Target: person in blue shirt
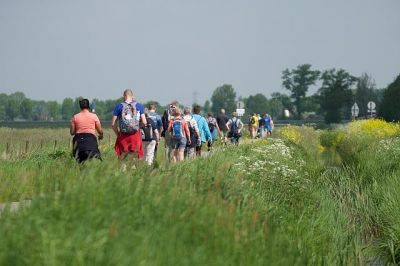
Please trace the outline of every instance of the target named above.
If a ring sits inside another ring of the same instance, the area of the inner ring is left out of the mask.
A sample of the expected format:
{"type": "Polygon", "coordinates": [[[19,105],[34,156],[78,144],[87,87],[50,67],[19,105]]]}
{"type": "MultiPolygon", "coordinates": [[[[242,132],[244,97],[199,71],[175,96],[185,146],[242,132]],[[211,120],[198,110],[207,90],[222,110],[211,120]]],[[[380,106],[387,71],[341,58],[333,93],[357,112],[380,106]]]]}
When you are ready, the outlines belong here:
{"type": "Polygon", "coordinates": [[[211,145],[212,143],[212,137],[207,121],[204,117],[200,115],[201,109],[200,105],[196,105],[193,110],[193,118],[196,120],[197,124],[200,134],[200,140],[201,140],[200,144],[196,148],[196,154],[197,156],[201,156],[201,152],[202,144],[207,142],[208,141],[211,145]]]}
{"type": "MultiPolygon", "coordinates": [[[[140,127],[147,124],[143,105],[134,101],[134,96],[132,90],[126,89],[123,94],[124,102],[117,104],[114,110],[112,120],[112,128],[117,137],[115,145],[115,151],[120,160],[124,160],[130,153],[135,155],[132,157],[140,158],[144,157],[140,127]]],[[[123,168],[125,169],[127,165],[123,164],[123,168]]]]}
{"type": "Polygon", "coordinates": [[[268,114],[267,113],[265,119],[264,117],[265,123],[265,131],[267,132],[267,136],[271,136],[272,132],[272,120],[270,115],[268,114]]]}
{"type": "Polygon", "coordinates": [[[152,103],[148,105],[148,111],[147,113],[151,120],[156,123],[156,129],[158,130],[159,136],[159,140],[158,138],[154,151],[155,155],[156,154],[158,149],[158,145],[160,140],[163,129],[163,125],[161,117],[156,111],[156,104],[152,103]]]}
{"type": "Polygon", "coordinates": [[[156,111],[156,104],[152,103],[148,105],[148,116],[156,123],[158,131],[161,135],[162,129],[163,131],[163,126],[161,117],[156,111]]]}

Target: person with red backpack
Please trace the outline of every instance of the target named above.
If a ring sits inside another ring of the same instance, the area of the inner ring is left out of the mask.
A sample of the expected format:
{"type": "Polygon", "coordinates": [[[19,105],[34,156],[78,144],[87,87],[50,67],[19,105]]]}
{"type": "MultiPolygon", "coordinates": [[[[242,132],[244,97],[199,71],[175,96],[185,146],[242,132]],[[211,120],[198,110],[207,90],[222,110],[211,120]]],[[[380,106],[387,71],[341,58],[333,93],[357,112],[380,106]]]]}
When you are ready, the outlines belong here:
{"type": "Polygon", "coordinates": [[[175,114],[174,118],[170,120],[168,130],[171,134],[172,140],[172,146],[174,150],[173,159],[172,157],[173,162],[178,162],[184,160],[184,152],[187,144],[191,144],[190,132],[187,123],[183,117],[179,108],[175,108],[175,114]]]}
{"type": "MultiPolygon", "coordinates": [[[[134,101],[134,96],[132,90],[126,89],[123,94],[124,102],[117,104],[114,110],[112,120],[112,128],[117,137],[115,145],[115,151],[119,159],[124,160],[130,155],[132,155],[132,159],[139,158],[143,158],[144,156],[142,144],[142,139],[140,129],[142,124],[145,125],[147,124],[143,105],[134,101]]],[[[125,163],[122,168],[126,168],[125,163]]]]}

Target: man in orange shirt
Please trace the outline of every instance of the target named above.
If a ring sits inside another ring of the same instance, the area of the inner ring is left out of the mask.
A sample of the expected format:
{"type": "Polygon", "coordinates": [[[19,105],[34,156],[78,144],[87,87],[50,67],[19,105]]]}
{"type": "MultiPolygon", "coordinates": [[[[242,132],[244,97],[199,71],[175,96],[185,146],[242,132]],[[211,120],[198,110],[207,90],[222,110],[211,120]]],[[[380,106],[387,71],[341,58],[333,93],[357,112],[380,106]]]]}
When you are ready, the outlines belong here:
{"type": "Polygon", "coordinates": [[[73,116],[71,120],[70,127],[70,134],[74,136],[73,141],[73,154],[76,159],[78,163],[83,163],[87,160],[93,158],[97,158],[101,160],[101,155],[99,150],[97,141],[96,136],[97,131],[99,140],[103,139],[103,132],[100,121],[96,114],[89,112],[90,105],[88,99],[83,99],[79,101],[81,111],[73,116]]]}

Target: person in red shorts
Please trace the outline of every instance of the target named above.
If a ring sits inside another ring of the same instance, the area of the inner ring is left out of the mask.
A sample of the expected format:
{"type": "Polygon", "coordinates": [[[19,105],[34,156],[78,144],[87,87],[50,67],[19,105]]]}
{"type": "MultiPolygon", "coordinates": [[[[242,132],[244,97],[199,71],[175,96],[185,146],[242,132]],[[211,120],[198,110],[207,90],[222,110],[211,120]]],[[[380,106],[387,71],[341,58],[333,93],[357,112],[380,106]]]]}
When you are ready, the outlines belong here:
{"type": "Polygon", "coordinates": [[[142,139],[140,129],[143,124],[147,124],[143,105],[134,101],[134,96],[132,90],[126,89],[123,94],[124,102],[116,105],[113,113],[112,122],[112,128],[117,137],[115,145],[115,151],[119,159],[124,162],[122,166],[123,170],[125,170],[127,166],[125,162],[130,160],[132,164],[131,167],[134,168],[138,158],[143,158],[144,156],[142,144],[142,139]]]}

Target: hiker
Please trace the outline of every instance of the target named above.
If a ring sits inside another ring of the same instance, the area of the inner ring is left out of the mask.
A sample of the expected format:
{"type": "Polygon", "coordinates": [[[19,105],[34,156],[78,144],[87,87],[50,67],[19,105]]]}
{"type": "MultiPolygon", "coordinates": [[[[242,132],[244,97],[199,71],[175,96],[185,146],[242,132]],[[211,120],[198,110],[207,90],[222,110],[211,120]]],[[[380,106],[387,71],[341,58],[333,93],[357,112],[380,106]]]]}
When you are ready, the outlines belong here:
{"type": "Polygon", "coordinates": [[[200,145],[201,143],[200,134],[196,120],[193,118],[191,110],[189,107],[185,107],[187,108],[184,108],[184,118],[188,125],[189,130],[191,138],[191,143],[186,145],[185,153],[184,154],[185,158],[191,159],[195,157],[196,153],[196,146],[200,145]]]}
{"type": "Polygon", "coordinates": [[[156,123],[159,136],[158,142],[156,142],[155,150],[154,151],[155,155],[156,155],[158,148],[158,146],[163,129],[163,125],[161,117],[156,111],[156,104],[152,103],[151,103],[149,104],[148,105],[148,116],[156,123]]]}
{"type": "Polygon", "coordinates": [[[172,145],[174,152],[172,160],[174,162],[179,162],[184,160],[184,152],[187,144],[191,143],[190,133],[189,130],[188,125],[185,120],[181,115],[181,112],[179,108],[175,108],[175,113],[174,117],[170,121],[168,131],[171,133],[172,145]]]}
{"type": "Polygon", "coordinates": [[[226,125],[229,120],[229,119],[225,114],[225,110],[221,108],[220,113],[217,117],[217,122],[221,133],[220,137],[223,142],[223,144],[226,144],[228,128],[227,129],[226,125]]]}
{"type": "Polygon", "coordinates": [[[271,116],[269,115],[267,115],[267,117],[265,121],[266,121],[266,124],[267,136],[271,137],[272,135],[272,131],[274,127],[274,124],[271,116]]]}
{"type": "Polygon", "coordinates": [[[98,147],[98,143],[96,137],[96,132],[97,132],[99,140],[103,139],[103,132],[100,121],[97,115],[89,111],[90,105],[88,99],[81,99],[79,103],[81,111],[73,116],[70,123],[70,134],[74,136],[73,139],[73,155],[78,163],[83,164],[87,160],[92,158],[96,158],[101,160],[101,155],[98,147]]]}
{"type": "MultiPolygon", "coordinates": [[[[140,130],[141,124],[146,125],[147,123],[143,105],[134,101],[134,95],[131,89],[126,89],[123,93],[124,101],[116,105],[112,117],[112,129],[117,137],[115,145],[115,151],[119,159],[122,161],[132,160],[131,168],[135,168],[136,159],[144,157],[143,151],[141,134],[140,130]]],[[[123,163],[122,170],[126,170],[127,165],[123,163]]]]}
{"type": "Polygon", "coordinates": [[[255,139],[257,135],[258,122],[258,118],[256,114],[257,113],[253,113],[251,117],[250,118],[249,125],[249,129],[250,135],[252,139],[255,139]]]}
{"type": "Polygon", "coordinates": [[[259,126],[260,134],[260,138],[263,139],[265,138],[265,122],[266,114],[262,114],[260,119],[259,120],[259,126]]]}
{"type": "Polygon", "coordinates": [[[231,142],[232,143],[237,145],[239,144],[239,140],[241,136],[241,131],[244,125],[243,124],[240,118],[238,118],[238,116],[237,112],[233,112],[232,117],[227,123],[226,125],[229,130],[228,134],[228,138],[230,138],[231,142]]]}
{"type": "Polygon", "coordinates": [[[173,151],[172,140],[170,132],[168,130],[170,120],[174,118],[175,114],[175,110],[178,106],[178,102],[174,100],[169,106],[164,112],[164,113],[161,119],[162,119],[163,129],[161,136],[164,137],[165,157],[165,158],[168,162],[172,161],[173,151]]]}
{"type": "Polygon", "coordinates": [[[208,142],[212,144],[212,138],[206,119],[200,115],[201,109],[200,105],[196,105],[193,109],[193,117],[196,121],[199,129],[200,137],[201,142],[196,147],[196,154],[197,156],[201,156],[201,154],[202,144],[208,142]]]}
{"type": "Polygon", "coordinates": [[[154,159],[156,146],[159,143],[160,137],[157,125],[157,123],[150,117],[148,112],[146,112],[145,115],[147,124],[142,126],[141,131],[142,139],[144,155],[145,157],[145,161],[148,165],[152,165],[154,159]]]}
{"type": "Polygon", "coordinates": [[[221,132],[216,119],[210,111],[208,114],[207,122],[212,138],[213,142],[208,142],[208,151],[211,151],[212,149],[212,143],[213,143],[218,140],[218,136],[221,136],[221,132]]]}
{"type": "Polygon", "coordinates": [[[268,114],[267,113],[264,119],[265,121],[265,126],[264,126],[267,136],[267,137],[272,135],[272,129],[271,120],[271,116],[268,114]]]}

